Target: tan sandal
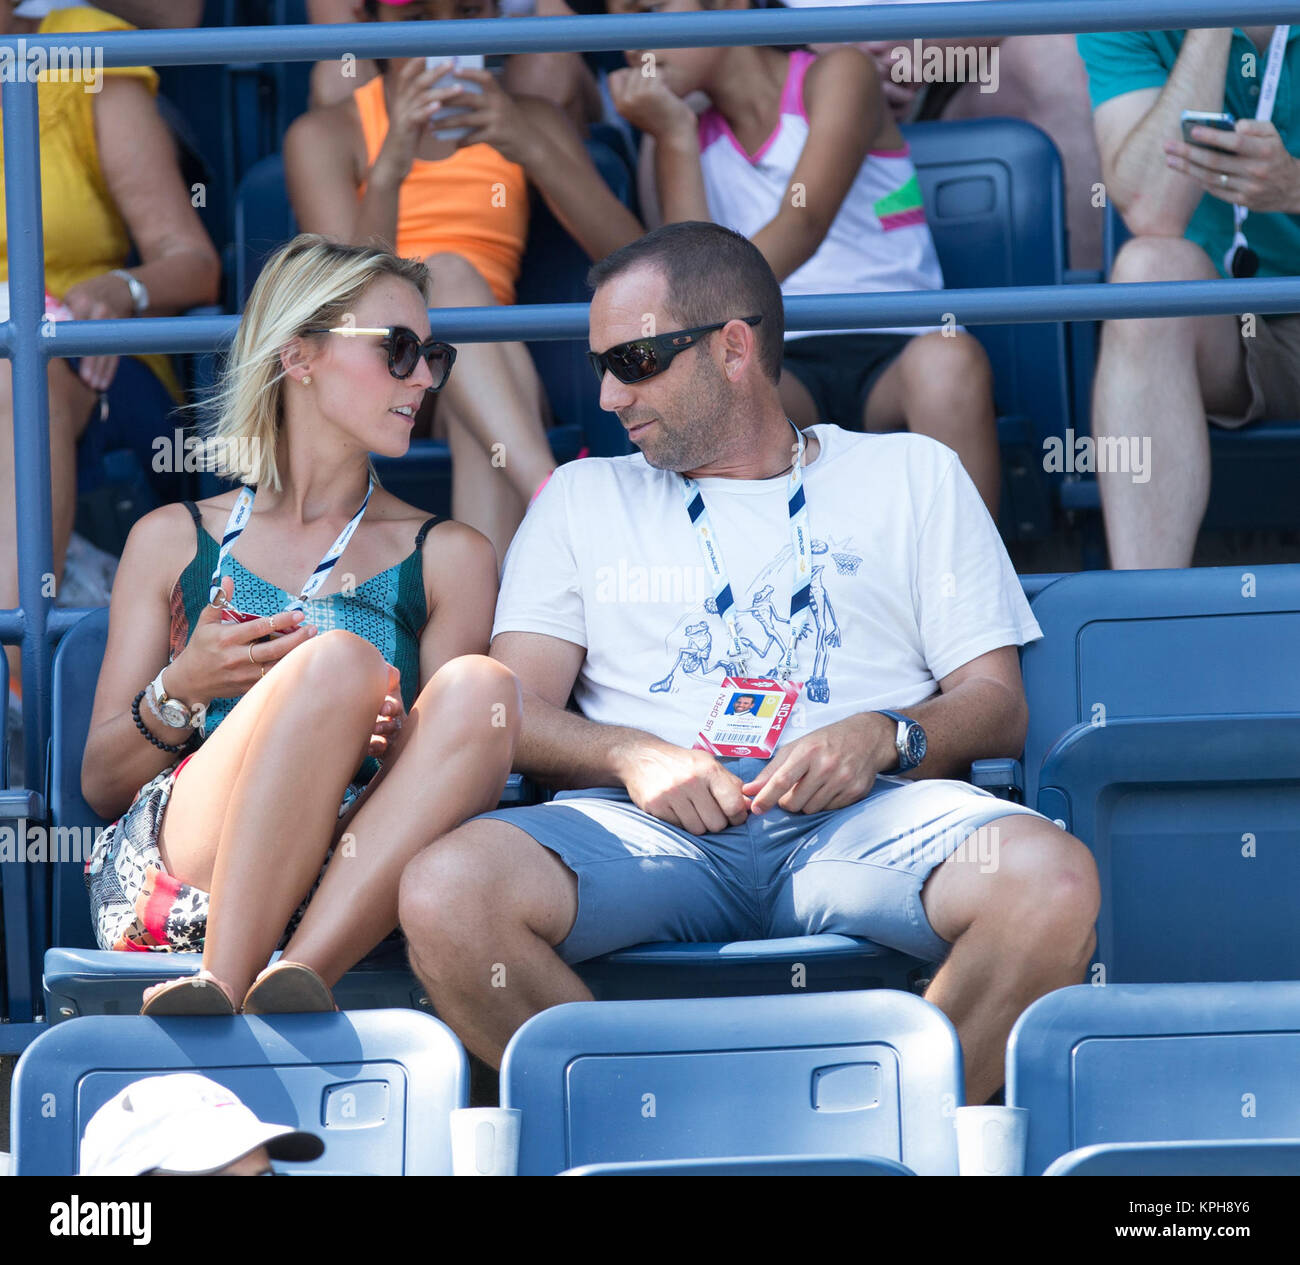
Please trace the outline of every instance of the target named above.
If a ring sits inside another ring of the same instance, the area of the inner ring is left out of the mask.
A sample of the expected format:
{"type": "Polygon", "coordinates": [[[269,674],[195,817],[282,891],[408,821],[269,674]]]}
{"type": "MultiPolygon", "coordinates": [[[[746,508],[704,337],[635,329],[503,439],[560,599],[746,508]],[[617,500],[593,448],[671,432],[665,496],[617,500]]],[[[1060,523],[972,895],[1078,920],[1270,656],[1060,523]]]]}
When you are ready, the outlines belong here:
{"type": "Polygon", "coordinates": [[[236,1012],[230,996],[214,977],[203,972],[165,982],[142,1003],[140,1014],[148,1017],[196,1016],[233,1017],[236,1012]]]}
{"type": "Polygon", "coordinates": [[[280,961],[269,967],[258,976],[244,998],[242,1011],[247,1014],[267,1014],[333,1012],[337,1009],[331,990],[314,970],[302,964],[289,961],[280,961]]]}

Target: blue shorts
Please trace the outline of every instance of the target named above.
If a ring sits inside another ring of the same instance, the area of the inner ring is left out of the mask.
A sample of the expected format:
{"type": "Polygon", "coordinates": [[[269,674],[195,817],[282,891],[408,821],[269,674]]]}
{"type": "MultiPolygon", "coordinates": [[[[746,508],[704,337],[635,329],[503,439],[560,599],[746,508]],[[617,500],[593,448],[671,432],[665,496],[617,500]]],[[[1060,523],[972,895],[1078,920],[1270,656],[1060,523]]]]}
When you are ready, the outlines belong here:
{"type": "MultiPolygon", "coordinates": [[[[776,808],[721,832],[695,836],[637,809],[622,788],[561,792],[549,803],[481,815],[515,826],[557,855],[578,878],[578,913],[573,928],[555,950],[565,962],[576,963],[634,944],[659,941],[711,942],[779,938],[827,933],[862,937],[929,962],[942,961],[950,947],[929,925],[920,895],[931,870],[958,851],[990,869],[997,864],[997,832],[979,830],[996,819],[1017,814],[1042,815],[960,781],[880,778],[866,799],[838,811],[795,815],[776,808]]],[[[721,761],[745,781],[756,775],[764,761],[742,759],[721,761]]]]}

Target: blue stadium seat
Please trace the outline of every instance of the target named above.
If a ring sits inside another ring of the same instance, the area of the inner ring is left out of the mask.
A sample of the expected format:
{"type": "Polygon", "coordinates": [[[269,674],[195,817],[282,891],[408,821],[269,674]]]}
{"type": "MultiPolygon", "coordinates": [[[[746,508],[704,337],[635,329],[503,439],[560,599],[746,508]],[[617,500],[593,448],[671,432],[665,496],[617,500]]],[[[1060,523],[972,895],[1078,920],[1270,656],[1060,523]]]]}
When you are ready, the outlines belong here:
{"type": "Polygon", "coordinates": [[[1300,1140],[1251,1141],[1125,1143],[1096,1145],[1077,1149],[1055,1160],[1042,1175],[1056,1176],[1300,1176],[1300,1140]]]}
{"type": "Polygon", "coordinates": [[[956,1145],[951,1113],[962,1104],[962,1057],[955,1030],[941,1011],[906,992],[878,991],[801,996],[567,1004],[539,1013],[514,1033],[501,1067],[501,1105],[522,1110],[519,1174],[547,1175],[592,1164],[729,1157],[884,1157],[923,1175],[956,1173],[956,1145]]]}
{"type": "Polygon", "coordinates": [[[1300,1099],[1295,1090],[1295,1068],[1300,1065],[1300,981],[1250,983],[1078,986],[1055,991],[1033,1003],[1016,1022],[1007,1047],[1006,1104],[1030,1110],[1025,1173],[1037,1175],[1068,1152],[1097,1145],[1143,1142],[1275,1141],[1300,1139],[1300,1099]]]}
{"type": "Polygon", "coordinates": [[[629,947],[581,964],[576,969],[598,1000],[744,996],[829,992],[878,988],[920,992],[936,967],[861,938],[828,933],[783,939],[721,943],[660,942],[629,947]]]}
{"type": "MultiPolygon", "coordinates": [[[[1033,125],[1013,118],[913,124],[903,129],[922,188],[926,214],[948,288],[1062,284],[1066,265],[1063,177],[1060,158],[1049,136],[1033,125]]],[[[993,370],[1003,468],[1003,502],[998,524],[1007,540],[1041,539],[1050,532],[1060,476],[1044,472],[1044,440],[1063,435],[1071,415],[1064,326],[1060,322],[971,327],[989,355],[993,370]]],[[[953,305],[958,324],[963,320],[959,305],[953,305]]]]}
{"type": "Polygon", "coordinates": [[[382,1012],[156,1020],[139,1017],[94,1017],[52,1027],[27,1048],[17,1066],[12,1087],[12,1127],[15,1175],[69,1176],[77,1173],[80,1139],[93,1112],[128,1085],[144,1076],[193,1071],[209,1076],[236,1094],[260,1119],[313,1132],[325,1139],[325,1155],[311,1163],[278,1165],[285,1171],[313,1175],[447,1175],[451,1173],[449,1114],[469,1101],[468,1057],[454,1034],[434,1018],[405,1011],[382,1012]]]}
{"type": "Polygon", "coordinates": [[[875,1176],[916,1176],[908,1167],[880,1157],[820,1156],[784,1156],[776,1157],[669,1160],[586,1165],[561,1172],[560,1176],[875,1176]]]}
{"type": "Polygon", "coordinates": [[[1096,957],[1108,982],[1280,979],[1300,977],[1300,942],[1294,934],[1294,892],[1300,888],[1300,778],[1291,755],[1300,743],[1300,678],[1290,669],[1300,631],[1300,566],[1141,572],[1090,572],[1063,577],[1040,592],[1032,605],[1045,637],[1025,648],[1021,663],[1031,711],[1022,776],[1026,802],[1088,843],[1098,862],[1103,893],[1096,957]]]}

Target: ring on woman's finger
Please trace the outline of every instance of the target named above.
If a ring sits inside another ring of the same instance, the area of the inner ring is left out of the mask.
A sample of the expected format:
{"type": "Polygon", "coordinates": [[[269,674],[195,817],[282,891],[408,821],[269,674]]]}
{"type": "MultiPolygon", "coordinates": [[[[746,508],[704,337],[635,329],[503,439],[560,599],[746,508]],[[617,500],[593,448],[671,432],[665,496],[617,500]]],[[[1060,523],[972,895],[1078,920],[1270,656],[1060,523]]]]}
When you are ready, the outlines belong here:
{"type": "Polygon", "coordinates": [[[260,676],[263,677],[265,676],[265,667],[263,664],[260,669],[260,676]]]}
{"type": "Polygon", "coordinates": [[[1221,173],[1219,179],[1220,186],[1226,187],[1229,182],[1229,177],[1227,173],[1221,173]]]}
{"type": "Polygon", "coordinates": [[[257,665],[257,661],[253,658],[252,643],[247,646],[248,655],[251,664],[257,665]]]}

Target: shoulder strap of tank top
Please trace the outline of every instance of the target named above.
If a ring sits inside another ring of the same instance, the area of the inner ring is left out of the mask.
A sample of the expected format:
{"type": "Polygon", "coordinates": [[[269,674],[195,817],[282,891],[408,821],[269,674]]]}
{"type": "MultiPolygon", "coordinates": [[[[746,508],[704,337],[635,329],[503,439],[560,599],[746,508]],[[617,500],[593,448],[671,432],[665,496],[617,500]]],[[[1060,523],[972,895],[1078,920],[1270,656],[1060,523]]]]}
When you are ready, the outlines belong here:
{"type": "Polygon", "coordinates": [[[184,500],[183,503],[189,512],[194,522],[196,529],[196,534],[202,530],[202,522],[200,513],[195,502],[191,500],[184,500]]]}
{"type": "Polygon", "coordinates": [[[415,541],[415,550],[421,549],[428,532],[438,522],[438,516],[435,515],[425,520],[418,532],[415,541]]]}

